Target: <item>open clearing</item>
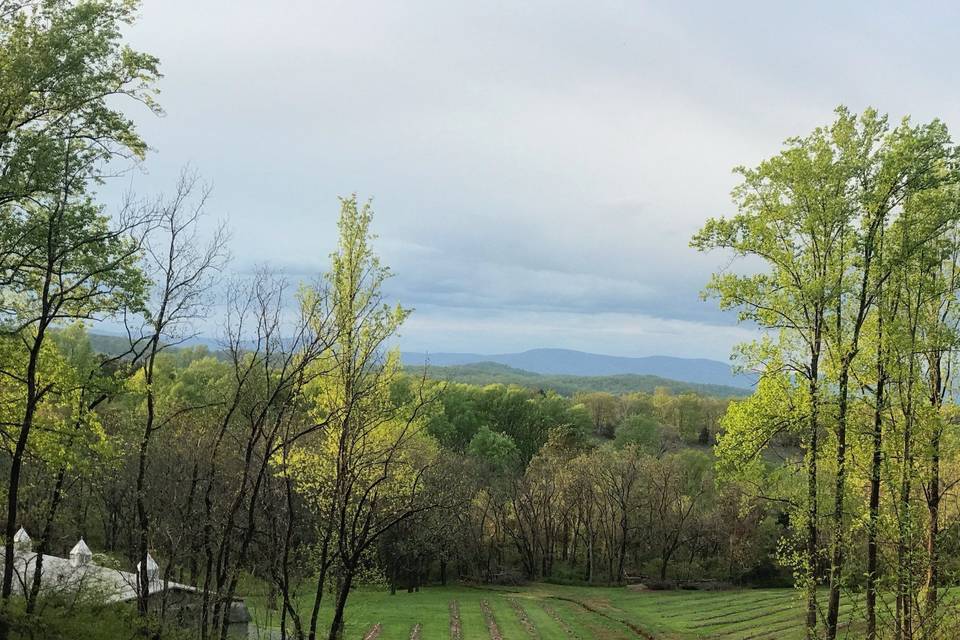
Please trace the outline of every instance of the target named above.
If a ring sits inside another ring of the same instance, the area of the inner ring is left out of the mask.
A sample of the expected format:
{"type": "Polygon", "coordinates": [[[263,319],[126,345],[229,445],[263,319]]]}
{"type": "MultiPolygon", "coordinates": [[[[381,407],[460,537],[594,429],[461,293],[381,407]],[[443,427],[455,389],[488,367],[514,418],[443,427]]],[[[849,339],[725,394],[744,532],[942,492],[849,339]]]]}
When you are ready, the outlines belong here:
{"type": "MultiPolygon", "coordinates": [[[[431,587],[416,593],[399,592],[393,596],[386,592],[359,590],[351,595],[347,609],[346,637],[359,640],[376,626],[379,640],[408,640],[415,628],[423,640],[490,640],[500,637],[506,640],[537,638],[545,640],[593,639],[610,640],[692,640],[696,639],[755,640],[767,639],[792,640],[802,638],[803,613],[797,592],[789,589],[765,589],[712,592],[680,591],[631,591],[625,588],[577,587],[539,584],[518,588],[431,587]]],[[[264,610],[261,599],[253,598],[255,618],[263,638],[270,638],[278,623],[277,613],[264,610]]],[[[842,612],[848,617],[853,605],[849,599],[842,612]]],[[[322,623],[328,624],[329,611],[324,611],[322,623]]]]}

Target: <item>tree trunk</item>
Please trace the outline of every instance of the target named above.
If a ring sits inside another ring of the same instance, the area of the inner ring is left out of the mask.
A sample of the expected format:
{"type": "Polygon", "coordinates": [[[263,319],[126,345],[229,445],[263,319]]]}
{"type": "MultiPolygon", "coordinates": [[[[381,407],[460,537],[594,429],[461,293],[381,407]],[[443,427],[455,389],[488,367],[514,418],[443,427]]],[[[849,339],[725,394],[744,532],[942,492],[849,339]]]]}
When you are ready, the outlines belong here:
{"type": "Polygon", "coordinates": [[[897,573],[895,637],[899,640],[912,640],[912,627],[911,572],[909,566],[908,537],[911,529],[910,524],[911,517],[910,506],[912,487],[912,443],[913,409],[912,396],[913,364],[911,359],[907,396],[907,406],[905,410],[902,456],[900,499],[900,511],[897,550],[898,567],[897,573]]]}
{"type": "Polygon", "coordinates": [[[328,559],[329,555],[330,533],[328,529],[325,534],[321,549],[320,568],[317,578],[315,596],[310,619],[308,635],[308,640],[316,640],[319,614],[321,604],[323,595],[323,589],[325,585],[329,563],[328,559]]]}
{"type": "MultiPolygon", "coordinates": [[[[867,640],[875,640],[877,632],[876,613],[878,566],[878,540],[882,455],[882,437],[883,433],[882,416],[884,400],[885,371],[881,347],[878,351],[877,362],[877,380],[873,421],[872,455],[870,471],[870,480],[867,575],[866,591],[867,625],[867,640]]],[[[882,341],[882,333],[877,338],[882,341]]]]}
{"type": "Polygon", "coordinates": [[[62,497],[62,491],[66,474],[65,469],[61,468],[58,473],[57,478],[51,498],[51,502],[41,535],[38,544],[35,559],[34,574],[26,605],[27,614],[34,612],[41,585],[42,577],[43,559],[47,551],[55,517],[62,497]]]}
{"type": "MultiPolygon", "coordinates": [[[[137,573],[137,592],[138,614],[144,618],[148,612],[148,601],[150,590],[149,577],[147,569],[149,519],[146,506],[145,491],[145,483],[147,456],[147,450],[150,439],[150,426],[145,428],[138,458],[138,470],[136,484],[136,503],[138,534],[137,543],[137,555],[139,566],[137,573]]],[[[152,404],[148,400],[148,405],[152,404]]]]}
{"type": "Polygon", "coordinates": [[[148,613],[150,589],[150,581],[147,569],[147,563],[149,536],[149,517],[146,504],[146,473],[150,443],[156,417],[155,395],[152,385],[156,358],[160,344],[160,332],[162,327],[166,298],[164,298],[150,346],[150,352],[145,367],[145,377],[147,414],[138,453],[138,463],[136,483],[136,505],[138,532],[137,550],[140,569],[137,573],[137,593],[138,613],[140,617],[145,617],[148,613]]]}
{"type": "Polygon", "coordinates": [[[621,538],[618,553],[617,583],[623,582],[627,540],[629,525],[626,506],[625,505],[621,515],[621,538]]]}
{"type": "Polygon", "coordinates": [[[344,629],[344,610],[346,602],[352,583],[353,575],[353,571],[348,571],[343,580],[337,595],[334,616],[331,625],[328,640],[342,640],[344,629]]]}
{"type": "Polygon", "coordinates": [[[594,565],[594,554],[593,533],[588,526],[587,532],[588,534],[586,555],[587,557],[586,578],[589,585],[593,583],[594,565]]]}
{"type": "Polygon", "coordinates": [[[827,625],[827,640],[836,639],[839,614],[842,576],[844,527],[843,523],[846,473],[846,431],[849,376],[849,369],[852,355],[848,354],[843,359],[839,376],[837,435],[836,473],[833,520],[833,544],[830,573],[827,625]]]}
{"type": "MultiPolygon", "coordinates": [[[[45,324],[41,323],[36,336],[31,347],[26,374],[27,393],[24,414],[11,462],[7,501],[7,517],[5,531],[3,576],[0,597],[3,601],[2,609],[7,608],[12,592],[15,557],[14,538],[17,528],[19,500],[19,487],[26,448],[40,396],[37,384],[37,370],[41,347],[45,332],[45,324]]],[[[6,640],[9,634],[9,626],[6,620],[5,611],[0,610],[0,640],[6,640]]],[[[45,299],[49,284],[45,284],[44,295],[45,299]]],[[[45,307],[44,316],[48,315],[45,307]]]]}
{"type": "Polygon", "coordinates": [[[811,639],[816,637],[817,617],[817,574],[819,550],[818,541],[818,477],[819,433],[819,332],[817,330],[814,349],[811,355],[809,387],[810,400],[809,431],[806,461],[807,483],[807,528],[806,571],[804,589],[806,597],[806,623],[807,637],[811,639]]]}
{"type": "MultiPolygon", "coordinates": [[[[941,428],[939,423],[935,423],[935,430],[931,441],[929,477],[926,493],[928,516],[928,528],[926,545],[927,555],[927,568],[925,584],[924,623],[932,629],[936,627],[937,621],[939,570],[939,551],[938,547],[940,502],[941,498],[940,475],[940,452],[941,428]]],[[[931,403],[936,409],[939,418],[944,383],[941,371],[941,359],[939,355],[931,359],[930,370],[930,395],[931,403]]]]}
{"type": "MultiPolygon", "coordinates": [[[[293,624],[297,639],[303,638],[302,621],[291,597],[291,579],[289,574],[290,552],[292,545],[292,537],[295,524],[293,492],[292,482],[288,472],[284,475],[284,485],[288,518],[285,531],[283,552],[281,564],[281,575],[282,579],[281,594],[283,600],[282,635],[285,639],[286,618],[288,614],[293,624]]],[[[284,463],[286,463],[286,449],[284,449],[284,463]]]]}

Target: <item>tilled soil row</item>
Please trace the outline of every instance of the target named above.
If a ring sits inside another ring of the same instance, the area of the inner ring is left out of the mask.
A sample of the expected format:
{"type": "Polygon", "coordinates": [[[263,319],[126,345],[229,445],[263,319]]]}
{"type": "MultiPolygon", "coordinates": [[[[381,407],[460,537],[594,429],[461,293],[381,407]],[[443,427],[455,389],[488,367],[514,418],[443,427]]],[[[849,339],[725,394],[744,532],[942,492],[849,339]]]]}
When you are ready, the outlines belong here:
{"type": "Polygon", "coordinates": [[[557,611],[544,600],[540,604],[542,609],[561,627],[566,634],[572,638],[579,640],[579,636],[564,618],[563,619],[557,611]]]}
{"type": "Polygon", "coordinates": [[[592,605],[588,602],[560,596],[552,596],[556,599],[572,603],[590,612],[621,624],[627,627],[636,635],[647,640],[657,640],[654,636],[631,621],[614,616],[592,605]]]}
{"type": "Polygon", "coordinates": [[[462,634],[458,600],[451,600],[449,603],[449,622],[450,640],[462,640],[462,634]]]}
{"type": "Polygon", "coordinates": [[[507,600],[515,612],[521,624],[527,632],[532,638],[540,638],[540,634],[533,623],[529,618],[523,606],[516,598],[510,597],[507,600]]]}
{"type": "Polygon", "coordinates": [[[498,626],[493,612],[487,600],[481,600],[480,604],[481,610],[487,626],[490,640],[504,640],[498,626]]]}

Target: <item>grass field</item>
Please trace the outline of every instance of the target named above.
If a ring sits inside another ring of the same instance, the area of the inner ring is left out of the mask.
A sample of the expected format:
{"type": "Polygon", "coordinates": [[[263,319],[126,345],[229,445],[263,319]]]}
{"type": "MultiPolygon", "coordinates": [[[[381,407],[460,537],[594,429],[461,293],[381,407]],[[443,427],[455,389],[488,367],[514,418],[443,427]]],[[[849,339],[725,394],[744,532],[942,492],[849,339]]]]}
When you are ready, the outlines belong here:
{"type": "MultiPolygon", "coordinates": [[[[346,637],[356,639],[405,640],[409,638],[480,640],[568,639],[613,640],[652,638],[668,640],[718,639],[733,640],[790,640],[803,638],[803,610],[796,591],[788,589],[767,589],[712,592],[678,591],[631,591],[625,588],[574,587],[541,584],[518,588],[487,589],[463,587],[429,587],[417,593],[400,592],[393,596],[385,592],[359,590],[352,594],[347,609],[346,637]]],[[[251,602],[262,639],[272,637],[269,630],[277,624],[276,613],[264,610],[255,599],[251,602]]],[[[848,600],[842,612],[847,619],[857,602],[848,600]]],[[[844,624],[847,637],[856,637],[856,630],[844,624]]],[[[329,610],[322,620],[328,624],[329,610]]]]}

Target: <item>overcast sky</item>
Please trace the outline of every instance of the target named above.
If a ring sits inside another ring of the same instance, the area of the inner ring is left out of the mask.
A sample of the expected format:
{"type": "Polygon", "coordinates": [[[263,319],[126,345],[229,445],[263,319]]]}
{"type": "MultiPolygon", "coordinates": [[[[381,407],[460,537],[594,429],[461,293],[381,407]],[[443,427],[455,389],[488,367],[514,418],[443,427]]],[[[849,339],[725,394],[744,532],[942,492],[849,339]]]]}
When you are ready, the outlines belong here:
{"type": "Polygon", "coordinates": [[[140,193],[170,189],[181,167],[188,162],[215,187],[209,211],[229,221],[236,272],[267,262],[297,280],[323,271],[335,241],[338,194],[375,198],[377,249],[395,272],[389,296],[416,309],[400,340],[405,350],[496,353],[539,347],[563,347],[622,355],[658,354],[726,359],[733,344],[753,334],[697,296],[712,271],[726,266],[724,255],[699,255],[688,248],[689,238],[708,216],[730,213],[731,167],[754,164],[777,151],[783,140],[826,122],[840,102],[858,110],[871,104],[895,117],[942,118],[960,128],[960,86],[956,81],[958,11],[951,3],[605,2],[387,1],[145,0],[141,20],[128,34],[133,46],[159,56],[165,76],[160,86],[164,118],[130,109],[153,152],[129,184],[140,193]]]}

